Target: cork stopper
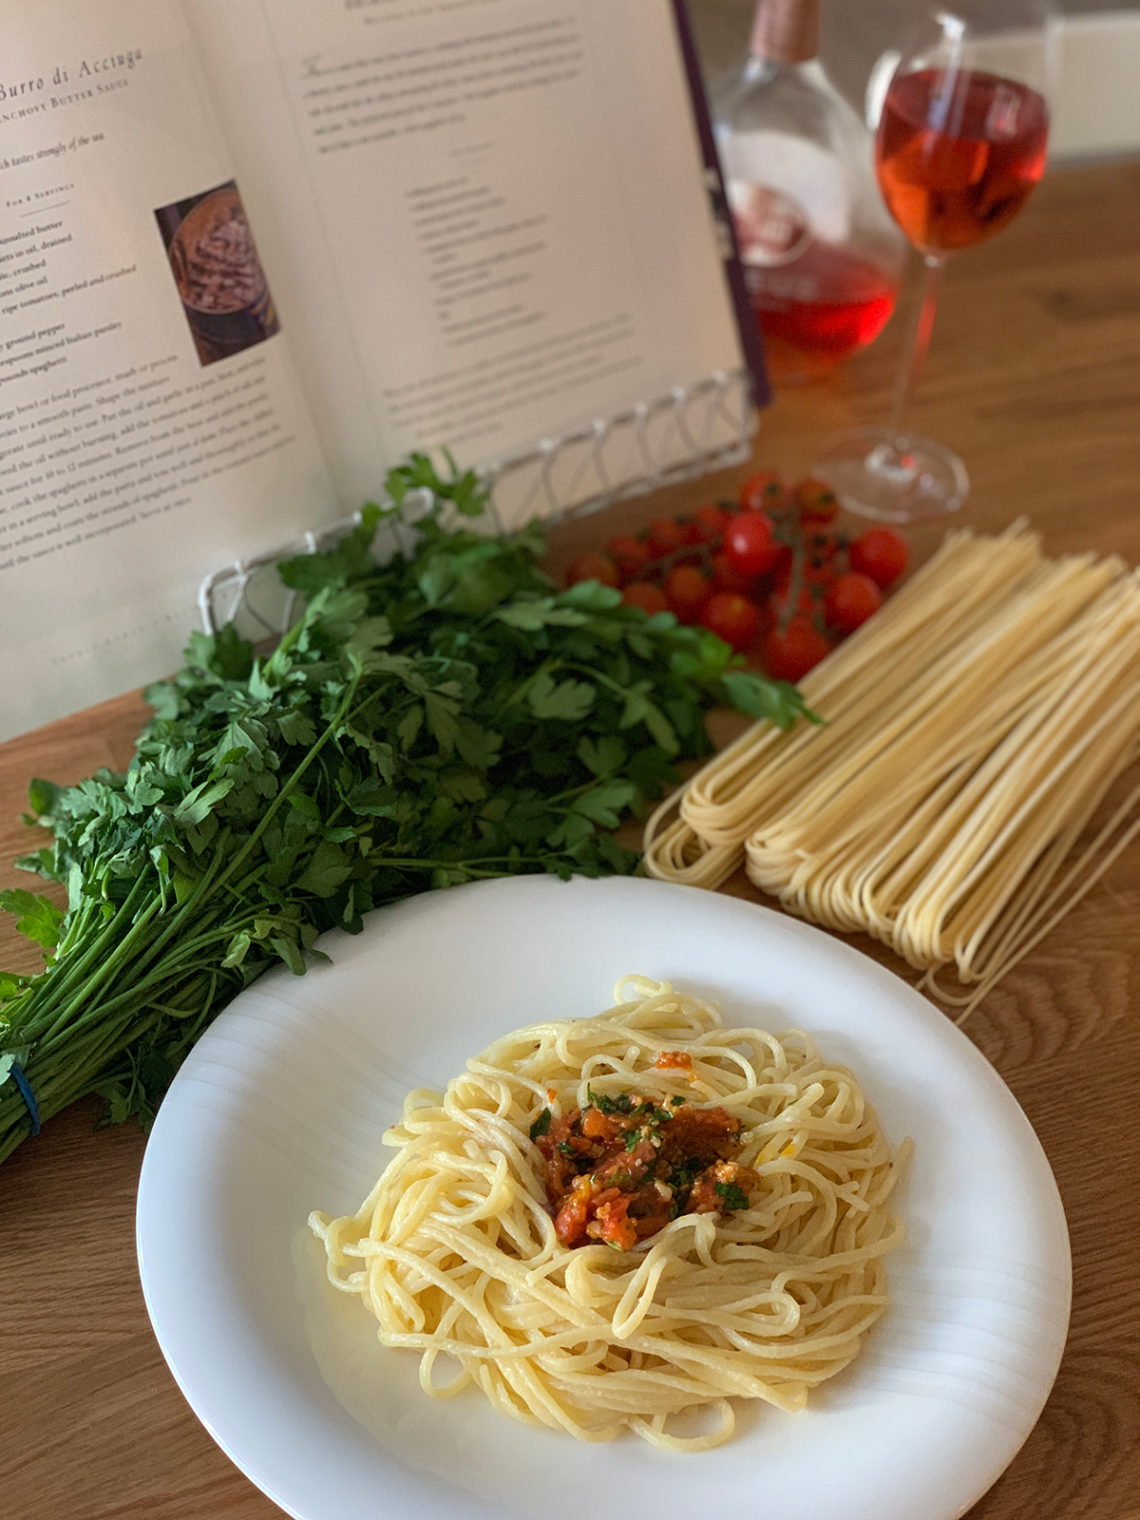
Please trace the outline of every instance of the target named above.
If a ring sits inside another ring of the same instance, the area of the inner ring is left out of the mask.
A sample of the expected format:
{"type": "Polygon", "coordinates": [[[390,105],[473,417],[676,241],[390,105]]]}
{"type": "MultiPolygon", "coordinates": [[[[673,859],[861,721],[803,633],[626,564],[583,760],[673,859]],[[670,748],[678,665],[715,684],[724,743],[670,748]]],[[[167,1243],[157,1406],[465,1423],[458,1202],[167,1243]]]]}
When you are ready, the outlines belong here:
{"type": "Polygon", "coordinates": [[[750,50],[753,55],[785,63],[800,63],[814,58],[818,52],[819,10],[818,0],[759,0],[755,15],[750,50]]]}

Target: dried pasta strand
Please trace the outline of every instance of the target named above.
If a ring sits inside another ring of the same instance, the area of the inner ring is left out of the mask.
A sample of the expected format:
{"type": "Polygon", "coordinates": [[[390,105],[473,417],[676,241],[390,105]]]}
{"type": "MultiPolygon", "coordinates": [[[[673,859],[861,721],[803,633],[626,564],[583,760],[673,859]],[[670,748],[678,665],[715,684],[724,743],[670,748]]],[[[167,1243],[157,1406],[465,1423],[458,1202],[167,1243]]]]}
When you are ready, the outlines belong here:
{"type": "Polygon", "coordinates": [[[680,793],[675,793],[656,808],[647,820],[643,843],[644,857],[649,873],[685,884],[713,889],[723,884],[742,864],[744,857],[743,844],[714,845],[702,838],[676,811],[680,793]]]}

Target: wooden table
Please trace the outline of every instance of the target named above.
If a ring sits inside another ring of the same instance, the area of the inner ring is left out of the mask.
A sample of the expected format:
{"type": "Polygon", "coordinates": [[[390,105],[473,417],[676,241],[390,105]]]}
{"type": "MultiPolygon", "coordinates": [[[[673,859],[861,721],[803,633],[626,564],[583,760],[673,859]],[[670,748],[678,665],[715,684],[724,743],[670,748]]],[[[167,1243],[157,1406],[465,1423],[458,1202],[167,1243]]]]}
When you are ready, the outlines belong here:
{"type": "MultiPolygon", "coordinates": [[[[133,1212],[144,1138],[134,1127],[91,1131],[97,1108],[85,1103],[58,1117],[0,1168],[0,1513],[12,1520],[192,1520],[255,1520],[280,1513],[226,1459],[194,1418],[165,1367],[145,1314],[134,1257],[133,1212]]],[[[1140,1105],[1140,848],[1133,848],[1049,939],[988,999],[967,1028],[1026,1109],[1055,1170],[1071,1229],[1075,1274],[1072,1331],[1060,1375],[1041,1421],[1004,1477],[972,1511],[975,1520],[1137,1520],[1140,1515],[1140,1105]]],[[[963,519],[979,528],[998,528],[1022,512],[1033,518],[1051,552],[1093,547],[1140,561],[1140,163],[1055,172],[1011,229],[952,267],[914,423],[959,449],[970,464],[975,489],[963,519]]],[[[73,782],[102,764],[124,765],[145,710],[138,698],[123,698],[0,746],[0,881],[28,883],[6,864],[30,845],[18,816],[30,776],[73,782]]],[[[817,441],[835,427],[882,418],[902,339],[901,321],[872,349],[827,383],[782,395],[766,415],[753,465],[805,472],[817,441]]],[[[576,523],[558,533],[556,562],[618,531],[728,493],[748,471],[617,507],[604,519],[576,523]]],[[[0,959],[15,963],[14,938],[5,924],[0,959]]],[[[925,530],[913,542],[924,553],[937,536],[925,530]]],[[[750,896],[746,881],[728,889],[750,896]]]]}

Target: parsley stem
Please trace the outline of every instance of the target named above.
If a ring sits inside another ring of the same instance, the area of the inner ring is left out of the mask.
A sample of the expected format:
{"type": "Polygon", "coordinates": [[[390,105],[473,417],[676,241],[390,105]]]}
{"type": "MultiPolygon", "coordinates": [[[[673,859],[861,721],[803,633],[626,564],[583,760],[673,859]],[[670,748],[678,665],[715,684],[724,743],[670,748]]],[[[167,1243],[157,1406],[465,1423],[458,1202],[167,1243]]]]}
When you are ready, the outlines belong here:
{"type": "MultiPolygon", "coordinates": [[[[76,982],[80,982],[104,961],[108,952],[119,937],[121,920],[133,918],[136,908],[146,896],[147,884],[144,876],[140,875],[134,882],[124,901],[77,958],[74,953],[53,963],[54,973],[32,991],[42,990],[42,997],[35,999],[31,1006],[41,1007],[45,1012],[68,997],[70,989],[76,982]]],[[[92,906],[93,916],[101,912],[102,904],[92,906]]]]}

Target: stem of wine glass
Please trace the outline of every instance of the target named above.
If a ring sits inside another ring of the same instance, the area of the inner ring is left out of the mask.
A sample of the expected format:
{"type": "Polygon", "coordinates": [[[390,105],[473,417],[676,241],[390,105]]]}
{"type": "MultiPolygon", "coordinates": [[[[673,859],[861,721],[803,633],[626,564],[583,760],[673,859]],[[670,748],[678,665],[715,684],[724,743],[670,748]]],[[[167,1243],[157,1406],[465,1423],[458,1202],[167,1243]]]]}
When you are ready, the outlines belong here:
{"type": "Polygon", "coordinates": [[[897,435],[902,433],[925,361],[933,329],[942,277],[946,261],[945,256],[926,254],[924,261],[925,267],[922,299],[917,311],[910,337],[909,353],[899,374],[895,390],[890,423],[891,431],[897,435]]]}

